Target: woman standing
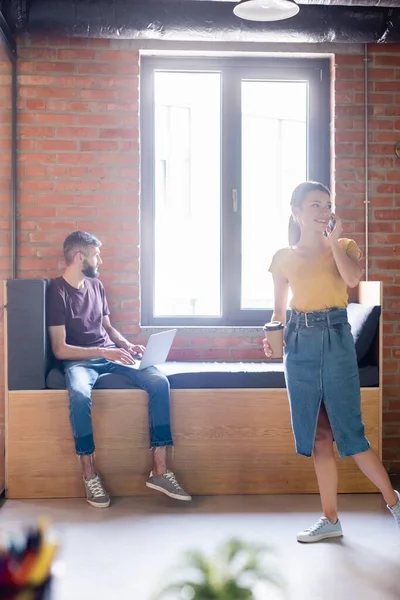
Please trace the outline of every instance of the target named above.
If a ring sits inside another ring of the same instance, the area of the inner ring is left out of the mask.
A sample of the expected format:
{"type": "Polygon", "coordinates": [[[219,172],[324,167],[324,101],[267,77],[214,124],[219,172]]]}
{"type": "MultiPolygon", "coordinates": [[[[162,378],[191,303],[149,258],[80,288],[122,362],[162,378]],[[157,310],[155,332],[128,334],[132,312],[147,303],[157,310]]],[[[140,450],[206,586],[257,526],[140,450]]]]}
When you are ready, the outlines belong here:
{"type": "MultiPolygon", "coordinates": [[[[357,287],[361,277],[359,262],[361,252],[353,240],[340,237],[342,232],[342,222],[333,214],[329,190],[320,183],[304,182],[294,190],[291,201],[292,214],[289,231],[289,247],[280,250],[275,254],[270,269],[274,283],[274,312],[272,320],[285,322],[289,286],[292,292],[291,315],[285,331],[285,374],[297,453],[308,457],[313,456],[324,516],[313,526],[297,535],[299,542],[315,542],[328,538],[342,536],[342,528],[338,518],[337,497],[338,477],[333,445],[335,440],[340,457],[352,456],[361,470],[380,490],[399,527],[400,523],[400,495],[392,486],[385,468],[365,437],[360,405],[360,383],[354,343],[346,311],[348,302],[347,287],[357,287]]],[[[264,350],[267,357],[272,357],[271,347],[265,338],[264,350]]]]}

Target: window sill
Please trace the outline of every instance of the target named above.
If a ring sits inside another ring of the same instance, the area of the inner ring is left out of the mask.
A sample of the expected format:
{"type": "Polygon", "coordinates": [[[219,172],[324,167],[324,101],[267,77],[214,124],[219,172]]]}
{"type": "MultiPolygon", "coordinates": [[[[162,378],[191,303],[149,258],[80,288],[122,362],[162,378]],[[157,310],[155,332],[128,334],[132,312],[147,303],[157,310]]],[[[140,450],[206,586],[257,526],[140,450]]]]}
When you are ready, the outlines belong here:
{"type": "Polygon", "coordinates": [[[179,332],[202,333],[215,331],[219,334],[229,334],[242,332],[248,334],[256,333],[263,334],[262,326],[191,326],[171,325],[167,326],[141,326],[141,332],[153,332],[162,331],[170,329],[177,329],[179,332]]]}

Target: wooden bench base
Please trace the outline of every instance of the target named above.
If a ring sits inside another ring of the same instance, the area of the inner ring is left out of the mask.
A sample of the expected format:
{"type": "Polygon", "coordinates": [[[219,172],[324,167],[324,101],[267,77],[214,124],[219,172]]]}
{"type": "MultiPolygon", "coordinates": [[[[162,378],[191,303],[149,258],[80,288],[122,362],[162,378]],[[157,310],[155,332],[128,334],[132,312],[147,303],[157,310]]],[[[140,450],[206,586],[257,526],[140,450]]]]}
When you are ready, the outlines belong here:
{"type": "MultiPolygon", "coordinates": [[[[173,468],[183,486],[193,495],[317,493],[317,489],[312,460],[295,454],[286,389],[202,389],[198,390],[173,390],[171,400],[172,422],[175,445],[173,468]]],[[[6,492],[8,498],[62,498],[83,496],[81,477],[70,428],[66,391],[43,390],[8,392],[6,451],[6,492]]],[[[108,491],[114,496],[146,495],[151,492],[144,486],[149,470],[147,395],[134,389],[93,392],[93,414],[97,462],[108,491]]],[[[366,433],[373,447],[380,453],[380,389],[364,388],[362,392],[362,404],[366,433]]],[[[375,492],[376,488],[361,474],[352,459],[339,460],[340,493],[375,492]]]]}

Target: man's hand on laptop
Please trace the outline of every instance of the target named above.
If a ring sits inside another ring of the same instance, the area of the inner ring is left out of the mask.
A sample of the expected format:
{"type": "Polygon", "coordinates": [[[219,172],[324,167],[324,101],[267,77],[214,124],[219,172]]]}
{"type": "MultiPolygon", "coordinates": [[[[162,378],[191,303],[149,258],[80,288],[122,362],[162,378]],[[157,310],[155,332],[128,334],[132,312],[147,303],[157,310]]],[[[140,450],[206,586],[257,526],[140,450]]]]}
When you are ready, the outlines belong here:
{"type": "Polygon", "coordinates": [[[135,361],[130,353],[126,350],[122,348],[106,348],[104,353],[104,357],[108,360],[112,362],[118,362],[125,365],[134,365],[135,361]]]}
{"type": "Polygon", "coordinates": [[[139,345],[129,344],[129,345],[126,349],[131,355],[132,356],[136,358],[142,358],[143,355],[145,351],[145,347],[141,345],[139,345]]]}
{"type": "Polygon", "coordinates": [[[125,340],[120,340],[119,342],[119,346],[125,350],[133,357],[139,359],[141,359],[145,351],[145,347],[141,345],[135,345],[125,340]]]}

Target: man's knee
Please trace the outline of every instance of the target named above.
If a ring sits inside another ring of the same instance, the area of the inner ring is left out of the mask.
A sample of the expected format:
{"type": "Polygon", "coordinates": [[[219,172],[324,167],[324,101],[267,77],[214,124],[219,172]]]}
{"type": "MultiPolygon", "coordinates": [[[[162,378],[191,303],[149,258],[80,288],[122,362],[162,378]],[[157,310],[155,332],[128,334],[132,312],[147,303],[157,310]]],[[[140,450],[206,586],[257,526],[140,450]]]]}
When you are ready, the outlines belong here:
{"type": "Polygon", "coordinates": [[[80,410],[91,407],[91,394],[89,390],[71,389],[69,392],[69,396],[70,406],[76,409],[80,410]]]}
{"type": "Polygon", "coordinates": [[[168,378],[162,373],[159,373],[152,378],[151,382],[151,386],[156,390],[160,392],[169,393],[170,391],[170,386],[168,378]]]}
{"type": "Polygon", "coordinates": [[[170,386],[168,378],[160,371],[156,371],[151,373],[147,381],[147,388],[150,395],[155,395],[161,399],[169,400],[170,390],[170,386]]]}

